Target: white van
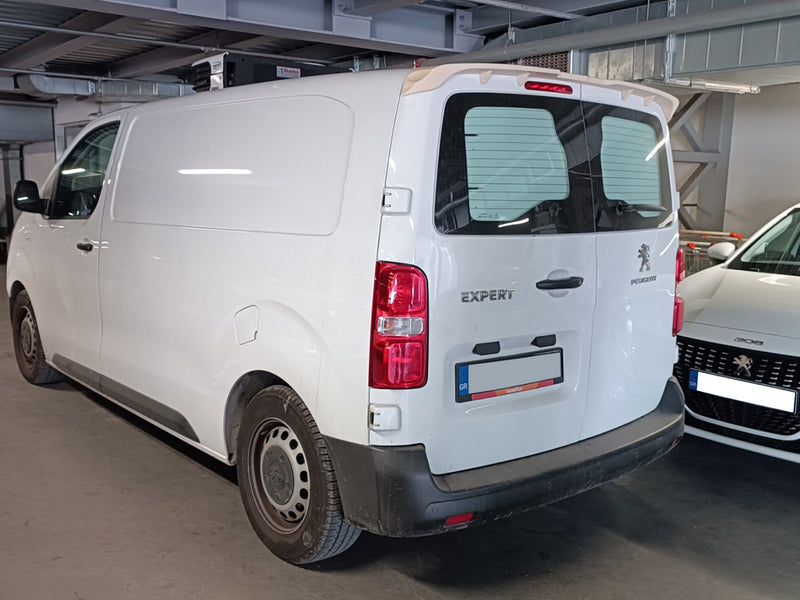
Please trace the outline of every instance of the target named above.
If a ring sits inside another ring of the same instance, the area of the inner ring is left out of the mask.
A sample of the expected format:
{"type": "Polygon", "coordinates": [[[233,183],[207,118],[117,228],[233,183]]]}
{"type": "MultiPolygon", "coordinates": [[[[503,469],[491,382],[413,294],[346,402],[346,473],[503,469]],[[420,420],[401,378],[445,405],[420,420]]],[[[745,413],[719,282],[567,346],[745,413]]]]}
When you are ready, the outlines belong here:
{"type": "Polygon", "coordinates": [[[16,356],[23,375],[33,383],[48,383],[64,374],[237,469],[244,506],[257,534],[276,555],[295,564],[320,560],[348,549],[362,529],[391,536],[428,535],[493,520],[592,488],[665,454],[683,435],[683,396],[672,375],[682,305],[674,292],[679,271],[677,201],[665,118],[676,109],[675,98],[649,88],[518,66],[482,64],[334,75],[245,86],[143,105],[100,118],[85,129],[39,190],[33,182],[19,182],[14,201],[23,214],[12,237],[7,275],[16,356]]]}

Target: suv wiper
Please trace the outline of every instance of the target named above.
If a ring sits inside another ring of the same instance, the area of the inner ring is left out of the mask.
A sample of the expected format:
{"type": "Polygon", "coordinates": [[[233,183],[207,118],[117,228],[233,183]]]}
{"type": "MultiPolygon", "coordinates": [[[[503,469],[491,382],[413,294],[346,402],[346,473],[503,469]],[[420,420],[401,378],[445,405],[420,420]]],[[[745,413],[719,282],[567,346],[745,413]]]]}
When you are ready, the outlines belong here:
{"type": "Polygon", "coordinates": [[[615,208],[617,215],[634,212],[644,212],[648,211],[655,212],[668,212],[668,210],[665,206],[650,204],[630,203],[621,200],[616,201],[615,208]]]}

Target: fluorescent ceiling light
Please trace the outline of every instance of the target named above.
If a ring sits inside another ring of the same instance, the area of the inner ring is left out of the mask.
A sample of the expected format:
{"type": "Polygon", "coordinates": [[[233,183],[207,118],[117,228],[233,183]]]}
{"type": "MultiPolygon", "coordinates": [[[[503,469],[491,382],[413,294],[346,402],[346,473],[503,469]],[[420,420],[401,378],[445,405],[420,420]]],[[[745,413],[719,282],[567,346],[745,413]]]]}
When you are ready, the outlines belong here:
{"type": "Polygon", "coordinates": [[[73,169],[68,169],[61,171],[62,175],[71,175],[75,174],[84,173],[86,170],[83,168],[71,168],[73,169]]]}
{"type": "Polygon", "coordinates": [[[665,80],[649,79],[645,79],[644,83],[659,85],[670,85],[693,89],[701,89],[705,90],[743,94],[749,93],[756,94],[760,93],[761,88],[756,85],[707,81],[694,79],[679,79],[672,78],[665,80]]]}

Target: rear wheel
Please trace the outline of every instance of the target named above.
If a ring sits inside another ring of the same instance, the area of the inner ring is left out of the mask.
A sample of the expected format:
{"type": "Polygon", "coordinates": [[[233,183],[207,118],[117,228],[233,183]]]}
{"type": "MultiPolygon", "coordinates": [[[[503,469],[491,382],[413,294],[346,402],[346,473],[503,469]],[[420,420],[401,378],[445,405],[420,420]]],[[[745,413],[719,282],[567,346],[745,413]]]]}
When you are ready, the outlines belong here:
{"type": "Polygon", "coordinates": [[[277,557],[294,564],[310,563],[328,558],[347,550],[357,539],[360,530],[344,520],[336,477],[326,444],[306,406],[294,391],[284,386],[272,386],[256,394],[245,409],[239,434],[237,471],[241,495],[249,520],[262,541],[277,557]]]}
{"type": "Polygon", "coordinates": [[[12,310],[12,335],[16,359],[20,372],[27,381],[34,384],[46,384],[63,380],[63,375],[51,367],[46,363],[35,315],[27,292],[23,290],[16,295],[12,310]]]}

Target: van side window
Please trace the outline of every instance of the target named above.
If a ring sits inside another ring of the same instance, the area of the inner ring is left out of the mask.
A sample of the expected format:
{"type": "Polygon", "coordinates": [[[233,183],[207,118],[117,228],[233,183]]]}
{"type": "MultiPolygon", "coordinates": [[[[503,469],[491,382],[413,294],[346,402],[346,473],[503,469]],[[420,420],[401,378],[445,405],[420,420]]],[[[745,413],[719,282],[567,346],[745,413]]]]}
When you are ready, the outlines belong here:
{"type": "Polygon", "coordinates": [[[659,170],[659,162],[655,155],[659,148],[655,130],[649,124],[608,116],[601,120],[602,139],[600,159],[603,176],[603,190],[606,197],[611,200],[620,200],[630,203],[653,205],[658,208],[661,201],[659,170]]]}
{"type": "Polygon", "coordinates": [[[484,106],[469,109],[464,118],[464,131],[466,146],[466,169],[470,217],[476,221],[510,222],[518,219],[538,204],[550,200],[565,200],[569,194],[569,184],[565,151],[557,135],[552,114],[545,109],[484,106]]]}
{"type": "Polygon", "coordinates": [[[65,219],[88,218],[96,207],[104,182],[114,143],[119,127],[119,122],[104,125],[88,133],[73,149],[60,166],[52,200],[49,215],[51,219],[65,219]]]}

